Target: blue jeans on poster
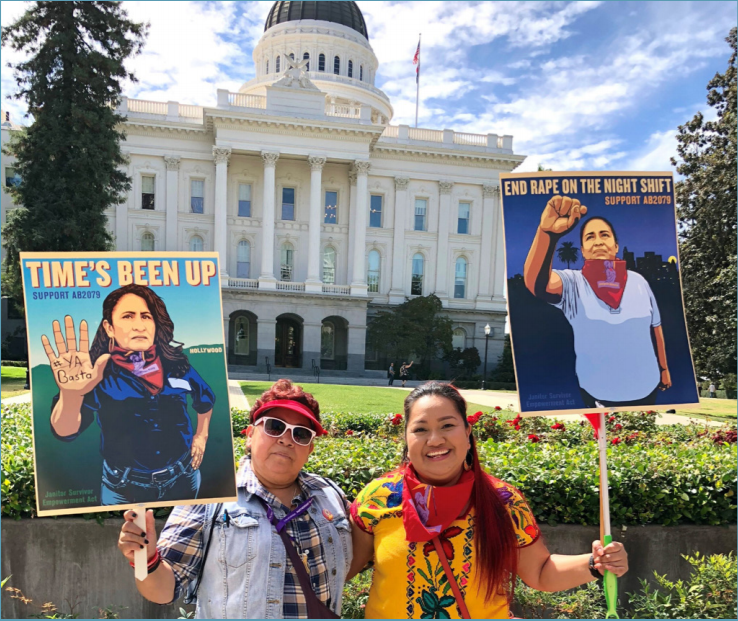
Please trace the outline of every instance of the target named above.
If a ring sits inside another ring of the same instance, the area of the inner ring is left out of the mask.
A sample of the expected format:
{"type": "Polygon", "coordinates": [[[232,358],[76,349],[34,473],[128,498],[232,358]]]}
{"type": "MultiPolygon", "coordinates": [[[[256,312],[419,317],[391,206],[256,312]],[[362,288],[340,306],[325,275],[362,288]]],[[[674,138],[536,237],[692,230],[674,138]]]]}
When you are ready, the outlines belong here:
{"type": "Polygon", "coordinates": [[[101,506],[122,504],[143,503],[172,500],[196,499],[201,485],[201,474],[199,470],[193,470],[191,463],[176,469],[176,474],[168,479],[158,480],[154,482],[144,482],[142,477],[137,477],[120,469],[114,468],[103,462],[103,473],[101,491],[101,506]]]}

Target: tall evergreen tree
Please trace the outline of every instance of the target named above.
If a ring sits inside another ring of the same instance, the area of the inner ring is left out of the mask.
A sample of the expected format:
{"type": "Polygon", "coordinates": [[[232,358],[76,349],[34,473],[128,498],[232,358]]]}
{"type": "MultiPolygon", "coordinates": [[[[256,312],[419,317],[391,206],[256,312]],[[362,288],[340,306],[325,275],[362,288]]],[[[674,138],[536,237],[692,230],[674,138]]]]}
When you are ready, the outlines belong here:
{"type": "Polygon", "coordinates": [[[33,122],[28,128],[16,134],[7,145],[6,154],[17,157],[14,167],[21,177],[20,185],[10,190],[19,208],[10,213],[3,231],[3,242],[7,251],[4,279],[4,292],[17,300],[22,300],[19,261],[20,251],[101,251],[111,248],[112,238],[106,228],[105,210],[120,202],[124,193],[130,188],[130,179],[120,168],[125,162],[120,150],[122,116],[117,113],[123,81],[136,79],[124,66],[125,60],[141,51],[149,26],[131,21],[118,2],[39,2],[34,3],[20,18],[2,30],[2,45],[27,54],[26,60],[13,65],[18,90],[12,97],[26,101],[33,122]]]}
{"type": "Polygon", "coordinates": [[[680,255],[685,304],[693,353],[698,375],[716,378],[736,369],[737,290],[736,205],[737,162],[736,133],[736,28],[732,28],[726,40],[733,50],[725,73],[718,73],[708,84],[707,102],[717,113],[716,121],[706,121],[699,111],[691,121],[679,127],[677,152],[680,159],[671,162],[685,179],[675,185],[680,226],[680,255]]]}

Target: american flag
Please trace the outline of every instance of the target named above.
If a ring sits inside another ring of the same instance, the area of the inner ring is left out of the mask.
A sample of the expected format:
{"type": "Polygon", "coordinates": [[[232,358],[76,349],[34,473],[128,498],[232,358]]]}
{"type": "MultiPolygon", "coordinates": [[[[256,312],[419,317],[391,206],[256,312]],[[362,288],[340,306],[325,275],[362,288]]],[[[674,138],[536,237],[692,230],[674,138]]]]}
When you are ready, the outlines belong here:
{"type": "Polygon", "coordinates": [[[420,41],[419,41],[415,54],[413,58],[413,65],[417,65],[416,70],[416,84],[419,80],[420,62],[420,41]]]}

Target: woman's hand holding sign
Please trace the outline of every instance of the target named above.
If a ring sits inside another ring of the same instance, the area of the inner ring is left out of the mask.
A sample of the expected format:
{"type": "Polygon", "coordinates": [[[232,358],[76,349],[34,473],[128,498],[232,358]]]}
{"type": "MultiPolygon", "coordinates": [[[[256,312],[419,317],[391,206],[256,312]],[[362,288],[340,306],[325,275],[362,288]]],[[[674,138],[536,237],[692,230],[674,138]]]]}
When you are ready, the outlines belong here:
{"type": "Polygon", "coordinates": [[[80,411],[84,396],[95,388],[102,379],[105,366],[111,355],[105,354],[100,356],[93,365],[90,359],[88,329],[87,322],[83,319],[80,324],[79,350],[77,347],[74,322],[70,315],[64,318],[66,341],[62,333],[60,324],[56,319],[53,323],[53,334],[58,356],[55,352],[47,336],[42,334],[42,344],[49,360],[54,377],[60,391],[59,399],[52,412],[51,423],[56,433],[62,437],[72,435],[78,431],[81,422],[80,411]]]}
{"type": "Polygon", "coordinates": [[[540,224],[540,229],[544,232],[560,237],[566,234],[575,227],[583,215],[587,214],[587,207],[580,204],[580,201],[566,196],[562,197],[557,195],[551,198],[547,203],[542,214],[540,224]]]}

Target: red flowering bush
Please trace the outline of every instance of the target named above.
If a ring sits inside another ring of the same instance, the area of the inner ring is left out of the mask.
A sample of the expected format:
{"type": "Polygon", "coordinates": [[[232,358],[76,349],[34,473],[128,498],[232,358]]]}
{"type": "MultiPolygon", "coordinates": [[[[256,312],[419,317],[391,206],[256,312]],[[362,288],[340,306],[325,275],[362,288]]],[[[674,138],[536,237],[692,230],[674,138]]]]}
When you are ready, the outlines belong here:
{"type": "Polygon", "coordinates": [[[621,443],[621,441],[619,437],[616,437],[612,439],[611,442],[613,445],[617,445],[617,444],[621,443]]]}
{"type": "Polygon", "coordinates": [[[528,440],[533,443],[537,443],[541,441],[540,437],[538,435],[534,434],[529,434],[528,436],[528,440]]]}
{"type": "Polygon", "coordinates": [[[621,431],[623,428],[622,424],[618,423],[619,424],[615,424],[613,428],[616,431],[621,431]]]}
{"type": "Polygon", "coordinates": [[[345,432],[346,437],[347,436],[351,436],[355,434],[354,433],[353,430],[350,429],[345,432]]]}
{"type": "Polygon", "coordinates": [[[398,426],[402,424],[403,416],[401,413],[397,413],[392,416],[391,417],[391,424],[394,426],[398,426]]]}
{"type": "Polygon", "coordinates": [[[483,415],[483,412],[479,411],[472,415],[467,417],[467,420],[470,425],[475,425],[483,415]]]}
{"type": "Polygon", "coordinates": [[[722,429],[713,434],[711,438],[714,443],[719,444],[727,443],[731,444],[736,443],[738,433],[736,429],[724,430],[722,429]]]}
{"type": "Polygon", "coordinates": [[[565,425],[561,423],[556,423],[550,427],[553,430],[558,430],[565,431],[565,425]]]}
{"type": "Polygon", "coordinates": [[[496,411],[501,411],[502,408],[499,406],[495,406],[494,409],[496,411]]]}

